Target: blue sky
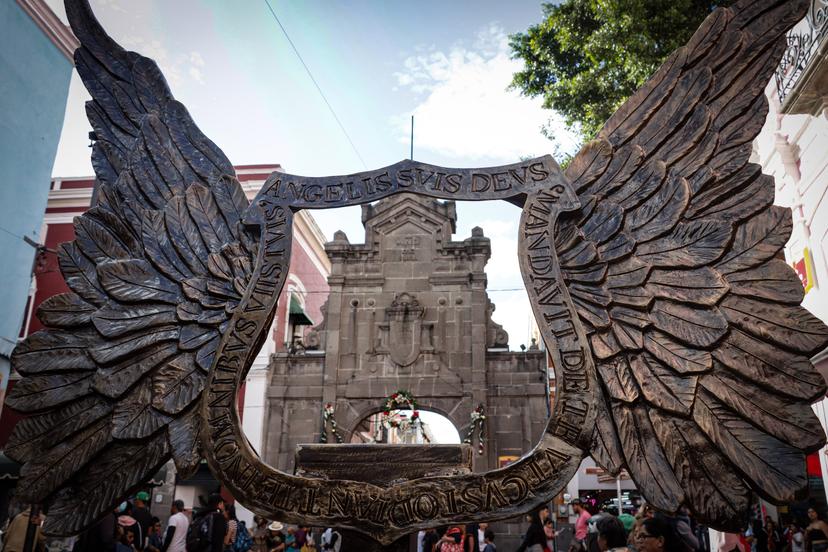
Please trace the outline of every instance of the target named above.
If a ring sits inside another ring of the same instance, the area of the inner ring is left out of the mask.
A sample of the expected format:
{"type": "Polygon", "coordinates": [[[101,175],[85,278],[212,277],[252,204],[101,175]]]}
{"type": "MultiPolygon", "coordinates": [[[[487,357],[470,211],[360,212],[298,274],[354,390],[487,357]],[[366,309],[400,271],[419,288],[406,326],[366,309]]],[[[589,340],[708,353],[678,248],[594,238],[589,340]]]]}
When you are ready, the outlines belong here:
{"type": "MultiPolygon", "coordinates": [[[[413,2],[289,2],[269,1],[356,146],[359,156],[349,144],[263,0],[131,0],[92,0],[92,6],[107,31],[123,46],[157,60],[177,98],[187,106],[201,130],[221,147],[234,164],[281,163],[287,172],[313,176],[348,173],[385,166],[408,156],[410,115],[415,115],[414,158],[443,166],[484,166],[514,162],[523,157],[554,153],[554,144],[541,135],[540,129],[554,113],[540,108],[540,102],[505,89],[520,63],[510,59],[506,36],[541,20],[541,6],[539,1],[413,2]]],[[[495,317],[510,332],[512,349],[527,341],[529,310],[525,292],[501,291],[523,288],[515,255],[519,210],[505,203],[460,203],[456,239],[468,237],[473,226],[481,225],[493,242],[493,257],[488,266],[490,295],[497,306],[495,317]]],[[[71,85],[64,130],[53,172],[54,176],[76,176],[92,174],[83,104],[87,96],[76,75],[71,85]]],[[[343,228],[353,243],[363,239],[358,208],[313,213],[327,237],[343,228]]],[[[578,144],[553,120],[562,148],[572,151],[578,144]]],[[[60,0],[47,0],[58,15],[65,18],[60,0]]]]}

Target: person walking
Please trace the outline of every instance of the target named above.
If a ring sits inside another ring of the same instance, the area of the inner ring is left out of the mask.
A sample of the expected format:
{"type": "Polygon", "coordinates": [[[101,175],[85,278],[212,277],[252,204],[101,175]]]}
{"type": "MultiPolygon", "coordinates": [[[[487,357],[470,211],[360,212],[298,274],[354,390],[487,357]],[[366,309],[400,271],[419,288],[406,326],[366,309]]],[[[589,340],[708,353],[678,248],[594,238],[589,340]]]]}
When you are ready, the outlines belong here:
{"type": "Polygon", "coordinates": [[[185,508],[184,502],[180,499],[174,501],[171,507],[171,515],[169,519],[162,548],[162,552],[186,552],[186,539],[190,523],[189,519],[184,512],[185,508]]]}
{"type": "Polygon", "coordinates": [[[227,526],[227,531],[224,540],[224,548],[225,552],[233,552],[233,548],[237,533],[238,521],[236,517],[235,507],[233,504],[225,505],[224,516],[227,526]]]}
{"type": "Polygon", "coordinates": [[[12,519],[5,534],[2,551],[5,552],[23,552],[27,533],[30,525],[36,525],[34,545],[42,548],[45,544],[45,537],[41,530],[42,515],[38,512],[34,517],[31,517],[31,509],[28,505],[24,505],[23,510],[12,519]]]}
{"type": "Polygon", "coordinates": [[[134,543],[135,548],[140,551],[144,549],[152,522],[152,515],[147,507],[150,497],[146,491],[136,493],[132,510],[132,517],[140,524],[142,541],[134,543]]]}
{"type": "Polygon", "coordinates": [[[589,520],[592,516],[586,509],[580,499],[575,498],[571,503],[574,512],[577,517],[575,524],[575,532],[574,537],[568,552],[585,552],[586,548],[588,531],[588,524],[589,520]]]}
{"type": "Polygon", "coordinates": [[[517,552],[544,552],[546,545],[546,535],[543,528],[544,524],[549,512],[547,506],[542,506],[532,512],[529,516],[530,524],[525,535],[523,540],[517,550],[517,552]]]}

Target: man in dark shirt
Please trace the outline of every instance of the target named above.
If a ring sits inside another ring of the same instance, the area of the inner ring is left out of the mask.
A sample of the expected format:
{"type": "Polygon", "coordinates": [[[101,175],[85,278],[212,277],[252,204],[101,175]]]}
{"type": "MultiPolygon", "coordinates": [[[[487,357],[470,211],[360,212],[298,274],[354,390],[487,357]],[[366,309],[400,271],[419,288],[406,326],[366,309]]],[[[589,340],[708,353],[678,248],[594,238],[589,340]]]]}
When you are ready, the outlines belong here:
{"type": "MultiPolygon", "coordinates": [[[[134,501],[132,516],[138,522],[141,527],[141,535],[144,535],[144,541],[149,534],[149,530],[152,525],[152,516],[147,506],[150,499],[149,493],[142,491],[136,494],[134,501]]],[[[137,543],[134,543],[137,550],[143,550],[145,542],[137,543]]]]}
{"type": "Polygon", "coordinates": [[[224,516],[225,505],[222,497],[218,494],[214,494],[209,497],[207,508],[208,515],[213,516],[212,527],[212,535],[209,552],[223,552],[224,548],[224,541],[228,528],[227,521],[224,516]]]}

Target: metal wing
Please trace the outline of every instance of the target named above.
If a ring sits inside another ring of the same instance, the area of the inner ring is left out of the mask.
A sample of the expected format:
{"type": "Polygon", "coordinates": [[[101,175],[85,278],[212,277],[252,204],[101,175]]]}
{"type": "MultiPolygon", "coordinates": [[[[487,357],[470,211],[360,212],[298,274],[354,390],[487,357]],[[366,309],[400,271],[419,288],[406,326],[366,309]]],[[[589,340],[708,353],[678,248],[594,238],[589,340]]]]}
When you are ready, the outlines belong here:
{"type": "Polygon", "coordinates": [[[828,344],[828,328],[800,305],[804,291],[793,270],[782,259],[782,250],[791,233],[791,211],[773,206],[774,180],[748,161],[754,140],[767,118],[765,88],[785,48],[784,33],[806,13],[807,1],[742,0],[730,8],[713,11],[687,45],[674,52],[652,78],[609,119],[599,136],[574,158],[566,173],[578,191],[583,209],[559,223],[556,247],[572,299],[589,334],[605,397],[591,453],[598,463],[614,472],[625,466],[646,498],[658,509],[673,512],[683,504],[713,526],[734,528],[746,516],[752,489],[773,502],[789,501],[806,486],[805,453],[821,448],[826,437],[809,404],[825,394],[825,384],[808,359],[828,344]]]}
{"type": "Polygon", "coordinates": [[[38,316],[49,329],[31,335],[13,351],[12,366],[24,376],[6,398],[9,406],[31,415],[18,424],[4,453],[23,464],[18,490],[23,499],[48,506],[46,529],[53,534],[74,534],[94,522],[145,481],[172,456],[181,475],[193,472],[201,458],[198,441],[199,399],[221,334],[249,279],[256,243],[239,222],[248,202],[228,160],[196,127],[185,108],[175,100],[155,62],[118,46],[101,28],[85,0],[67,0],[66,7],[72,28],[82,44],[75,54],[76,67],[93,98],[86,109],[96,137],[92,158],[98,181],[97,204],[74,221],[76,240],[59,247],[60,270],[72,292],[52,297],[39,307],[38,316]]]}

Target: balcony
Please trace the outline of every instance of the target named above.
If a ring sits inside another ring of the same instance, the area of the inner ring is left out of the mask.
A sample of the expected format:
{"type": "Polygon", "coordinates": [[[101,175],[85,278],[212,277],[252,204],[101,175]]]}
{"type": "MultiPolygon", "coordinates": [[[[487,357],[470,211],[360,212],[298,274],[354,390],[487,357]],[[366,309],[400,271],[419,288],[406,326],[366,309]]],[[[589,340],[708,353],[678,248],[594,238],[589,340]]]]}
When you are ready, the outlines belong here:
{"type": "Polygon", "coordinates": [[[788,34],[788,46],[775,76],[777,90],[782,108],[781,112],[787,114],[804,114],[817,115],[828,103],[828,60],[826,54],[826,49],[828,30],[828,0],[812,0],[807,17],[788,34]]]}

